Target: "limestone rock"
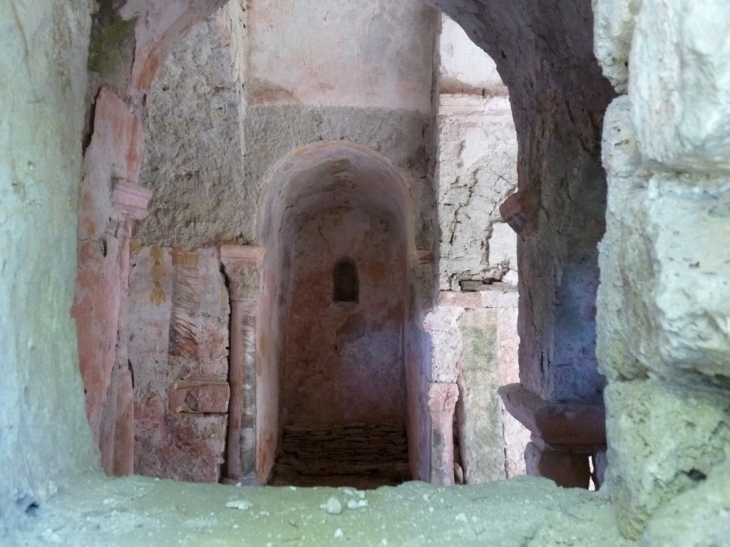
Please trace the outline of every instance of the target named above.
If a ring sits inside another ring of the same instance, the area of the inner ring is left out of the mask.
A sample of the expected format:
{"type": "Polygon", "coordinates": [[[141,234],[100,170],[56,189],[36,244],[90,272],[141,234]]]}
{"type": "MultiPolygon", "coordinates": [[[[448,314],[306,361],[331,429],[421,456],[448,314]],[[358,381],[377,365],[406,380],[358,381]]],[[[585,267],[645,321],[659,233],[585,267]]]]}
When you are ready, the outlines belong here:
{"type": "Polygon", "coordinates": [[[730,461],[713,470],[704,481],[695,488],[682,494],[661,508],[650,521],[643,536],[643,544],[647,547],[705,547],[725,545],[730,537],[730,461]]]}
{"type": "Polygon", "coordinates": [[[688,0],[644,0],[636,25],[634,40],[630,62],[630,91],[633,102],[633,117],[638,133],[642,151],[645,157],[672,171],[709,172],[730,172],[730,95],[726,92],[730,84],[730,41],[726,38],[730,32],[730,4],[724,0],[710,0],[703,2],[688,0]]]}
{"type": "Polygon", "coordinates": [[[725,391],[689,384],[681,385],[653,380],[636,381],[630,382],[613,382],[605,391],[607,415],[607,437],[609,441],[607,483],[619,513],[619,525],[623,534],[635,538],[639,536],[649,518],[663,505],[678,495],[695,487],[730,455],[730,402],[725,391]]]}
{"type": "Polygon", "coordinates": [[[598,343],[599,360],[605,372],[630,378],[640,376],[646,368],[666,378],[692,371],[711,377],[730,376],[727,355],[730,350],[730,287],[725,281],[730,273],[726,247],[730,231],[730,180],[695,176],[656,175],[644,189],[639,181],[612,179],[610,183],[607,234],[601,246],[603,254],[601,261],[603,278],[599,298],[601,304],[598,343]]]}
{"type": "Polygon", "coordinates": [[[634,378],[645,375],[646,365],[639,360],[632,340],[644,345],[648,339],[643,335],[635,338],[637,332],[645,333],[651,330],[650,319],[643,295],[652,293],[653,287],[650,281],[653,275],[651,256],[641,235],[646,222],[644,202],[646,198],[648,178],[641,170],[640,155],[630,115],[630,99],[621,96],[613,102],[606,112],[603,137],[603,164],[608,174],[607,227],[600,248],[601,283],[597,297],[597,356],[602,372],[610,377],[634,378]]]}
{"type": "Polygon", "coordinates": [[[225,504],[227,508],[237,509],[241,511],[246,511],[250,509],[253,505],[252,503],[246,500],[233,500],[235,501],[230,501],[225,504]]]}
{"type": "Polygon", "coordinates": [[[635,21],[637,15],[641,7],[642,0],[593,0],[595,42],[594,43],[594,51],[602,67],[604,75],[614,86],[619,93],[625,93],[627,89],[629,76],[629,58],[635,21]]]}
{"type": "Polygon", "coordinates": [[[492,271],[517,271],[517,235],[509,225],[504,223],[494,223],[492,226],[492,234],[488,241],[489,255],[489,266],[492,271]]]}
{"type": "Polygon", "coordinates": [[[494,61],[477,45],[472,41],[461,27],[447,16],[442,14],[441,29],[439,44],[439,89],[441,93],[506,93],[506,89],[497,71],[494,61]]]}
{"type": "Polygon", "coordinates": [[[0,473],[0,533],[54,493],[66,475],[99,466],[83,408],[83,392],[78,370],[76,330],[69,314],[77,271],[77,210],[81,162],[90,19],[86,0],[61,0],[39,4],[31,0],[19,0],[0,4],[0,82],[0,264],[0,346],[2,350],[2,397],[0,401],[0,459],[3,463],[0,473]]]}
{"type": "Polygon", "coordinates": [[[604,119],[602,142],[602,163],[609,177],[631,177],[641,173],[643,161],[638,145],[636,133],[631,117],[631,99],[625,95],[617,98],[608,106],[604,119]]]}
{"type": "Polygon", "coordinates": [[[334,497],[329,497],[325,503],[319,506],[327,513],[333,515],[338,515],[342,513],[342,504],[338,499],[334,497]]]}
{"type": "Polygon", "coordinates": [[[658,320],[657,353],[653,353],[648,363],[652,369],[665,375],[699,372],[710,377],[730,377],[730,283],[730,263],[728,252],[730,237],[730,179],[709,179],[701,177],[661,175],[654,178],[649,189],[652,202],[648,208],[649,232],[654,239],[654,306],[648,307],[658,320]]]}

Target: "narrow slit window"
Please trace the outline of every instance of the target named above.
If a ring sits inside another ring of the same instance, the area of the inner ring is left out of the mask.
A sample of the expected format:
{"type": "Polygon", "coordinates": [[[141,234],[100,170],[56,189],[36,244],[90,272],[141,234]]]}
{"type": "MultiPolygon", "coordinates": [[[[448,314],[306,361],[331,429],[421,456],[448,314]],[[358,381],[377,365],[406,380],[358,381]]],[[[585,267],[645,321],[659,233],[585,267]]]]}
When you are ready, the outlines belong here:
{"type": "Polygon", "coordinates": [[[357,268],[354,262],[348,258],[344,258],[337,261],[333,270],[334,302],[346,302],[357,303],[359,299],[359,282],[357,268]]]}

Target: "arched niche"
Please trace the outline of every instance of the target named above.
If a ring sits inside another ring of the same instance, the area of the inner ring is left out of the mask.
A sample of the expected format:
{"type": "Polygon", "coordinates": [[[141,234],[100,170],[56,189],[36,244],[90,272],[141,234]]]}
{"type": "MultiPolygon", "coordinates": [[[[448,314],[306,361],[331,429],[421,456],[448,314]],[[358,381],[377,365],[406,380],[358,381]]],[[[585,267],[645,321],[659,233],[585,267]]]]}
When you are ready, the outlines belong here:
{"type": "Polygon", "coordinates": [[[361,423],[407,429],[420,422],[417,385],[407,380],[406,362],[420,362],[408,357],[404,338],[409,322],[410,264],[415,255],[412,208],[406,183],[385,157],[353,143],[339,141],[314,144],[291,153],[272,170],[259,202],[259,238],[266,252],[262,268],[258,323],[259,327],[257,389],[257,473],[260,480],[268,480],[283,439],[284,427],[308,424],[323,429],[361,423]],[[340,303],[335,296],[336,271],[344,265],[349,282],[357,284],[357,296],[340,303]]]}

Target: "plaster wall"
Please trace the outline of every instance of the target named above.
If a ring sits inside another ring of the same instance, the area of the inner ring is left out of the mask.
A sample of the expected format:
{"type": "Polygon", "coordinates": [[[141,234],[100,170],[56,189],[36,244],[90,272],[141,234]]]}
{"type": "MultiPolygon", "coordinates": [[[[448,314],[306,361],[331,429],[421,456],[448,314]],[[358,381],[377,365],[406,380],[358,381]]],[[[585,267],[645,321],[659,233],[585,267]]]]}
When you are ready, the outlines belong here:
{"type": "Polygon", "coordinates": [[[429,54],[433,45],[434,12],[422,2],[410,0],[395,3],[381,0],[365,4],[330,0],[318,1],[277,0],[269,2],[251,2],[248,9],[249,31],[252,38],[248,66],[250,72],[246,98],[249,104],[303,104],[336,107],[404,109],[428,113],[431,109],[430,91],[432,63],[429,54]]]}
{"type": "Polygon", "coordinates": [[[511,271],[506,280],[516,283],[517,262],[516,258],[517,236],[512,229],[502,223],[499,207],[516,190],[517,146],[510,106],[507,96],[484,98],[479,95],[442,95],[439,104],[438,202],[440,233],[439,290],[460,290],[461,281],[500,281],[511,271]]]}
{"type": "Polygon", "coordinates": [[[507,89],[497,72],[495,63],[453,20],[442,14],[439,38],[438,109],[437,197],[440,234],[439,243],[439,289],[449,291],[460,290],[460,281],[501,281],[506,275],[506,281],[516,284],[517,261],[516,256],[517,236],[511,228],[501,223],[500,206],[517,188],[517,139],[507,89]]]}
{"type": "MultiPolygon", "coordinates": [[[[195,27],[191,35],[175,48],[147,98],[149,109],[148,147],[140,180],[155,191],[149,218],[139,225],[135,235],[146,243],[192,248],[230,241],[247,244],[257,241],[258,201],[273,167],[293,150],[318,141],[349,140],[382,152],[409,176],[414,199],[427,204],[434,198],[427,175],[430,140],[431,58],[436,19],[435,12],[416,1],[390,6],[356,6],[345,3],[297,2],[293,13],[289,2],[250,3],[246,10],[235,0],[195,27]],[[289,85],[276,80],[296,77],[296,88],[305,92],[301,101],[252,99],[262,77],[274,86],[289,85]],[[315,42],[322,51],[297,46],[300,41],[316,35],[315,28],[324,33],[315,42]],[[375,35],[361,33],[358,26],[372,19],[375,35]],[[371,58],[369,69],[352,61],[352,55],[371,58]],[[354,72],[368,81],[354,85],[354,72]],[[398,28],[384,40],[381,34],[391,27],[398,28]],[[264,23],[276,15],[276,26],[264,23]],[[302,26],[301,13],[312,26],[302,26]],[[347,47],[333,48],[331,43],[344,43],[347,47]],[[390,52],[383,61],[382,48],[390,52]],[[315,64],[322,74],[312,70],[315,64]]],[[[433,228],[428,206],[419,207],[419,231],[430,248],[433,228]]]]}
{"type": "Polygon", "coordinates": [[[456,413],[456,443],[460,451],[456,458],[463,470],[465,484],[478,484],[525,474],[524,451],[531,433],[506,411],[497,393],[497,387],[516,381],[519,374],[517,356],[519,341],[517,333],[517,292],[515,287],[498,282],[479,292],[440,292],[437,307],[426,315],[423,325],[430,338],[429,354],[434,382],[455,383],[460,387],[456,413]]]}
{"type": "Polygon", "coordinates": [[[154,477],[201,482],[219,482],[227,424],[228,336],[229,308],[227,289],[220,270],[220,262],[216,248],[191,251],[156,246],[144,247],[136,241],[131,255],[129,329],[129,357],[135,380],[135,473],[154,477]],[[175,394],[191,382],[200,387],[181,400],[175,394]]]}
{"type": "Polygon", "coordinates": [[[439,93],[453,94],[504,95],[506,90],[494,62],[466,33],[457,23],[442,13],[439,43],[439,93]]]}
{"type": "Polygon", "coordinates": [[[282,423],[305,423],[323,425],[354,423],[406,425],[403,350],[406,284],[405,252],[395,232],[396,226],[388,217],[369,214],[360,209],[333,208],[298,219],[291,259],[292,266],[289,306],[284,323],[285,351],[281,395],[282,423]],[[337,261],[346,257],[353,261],[358,270],[359,292],[358,302],[337,302],[333,300],[333,270],[337,261]]]}
{"type": "Polygon", "coordinates": [[[80,363],[86,398],[87,414],[95,441],[100,448],[104,470],[111,474],[130,474],[133,466],[132,379],[128,356],[128,310],[129,240],[133,222],[145,217],[149,192],[138,185],[144,146],[144,124],[147,93],[163,61],[176,41],[187,32],[192,24],[210,14],[223,0],[200,2],[193,0],[176,0],[171,2],[131,0],[127,2],[94,2],[88,67],[90,76],[87,97],[86,127],[83,135],[84,157],[84,173],[79,204],[78,247],[78,276],[72,313],[77,323],[80,363]]]}
{"type": "Polygon", "coordinates": [[[0,11],[0,113],[0,346],[2,350],[2,393],[0,409],[0,532],[16,524],[19,517],[48,499],[70,476],[98,469],[98,459],[84,415],[82,382],[79,375],[75,328],[70,313],[76,269],[76,234],[79,185],[81,176],[81,137],[83,128],[86,69],[90,23],[87,1],[61,0],[50,4],[27,1],[3,2],[0,11]]]}
{"type": "MultiPolygon", "coordinates": [[[[433,254],[435,247],[435,196],[433,186],[433,127],[431,115],[433,46],[437,22],[437,13],[420,2],[359,4],[336,2],[283,2],[267,3],[265,11],[255,4],[248,12],[248,36],[251,44],[261,45],[250,49],[245,134],[246,148],[244,188],[251,196],[270,194],[265,182],[287,165],[288,158],[314,143],[344,141],[362,146],[382,156],[405,186],[406,194],[393,203],[410,203],[408,210],[396,213],[407,224],[403,232],[410,240],[409,245],[433,254]],[[276,25],[264,24],[276,15],[276,25]],[[309,45],[297,47],[305,39],[309,45]]],[[[276,266],[289,251],[279,246],[278,238],[266,236],[260,240],[254,219],[268,214],[256,200],[247,200],[243,208],[234,212],[241,220],[233,236],[242,241],[259,241],[268,249],[263,270],[264,287],[259,309],[270,318],[270,337],[261,340],[262,361],[257,384],[258,400],[268,408],[259,412],[259,462],[273,462],[278,424],[277,387],[262,377],[276,378],[278,367],[270,364],[281,358],[282,338],[278,326],[286,296],[289,279],[283,279],[276,266]]],[[[428,426],[425,421],[425,400],[419,399],[427,379],[427,366],[422,359],[423,333],[417,328],[407,328],[406,361],[416,369],[408,372],[409,443],[424,449],[411,451],[413,476],[426,478],[428,466],[422,459],[426,454],[428,426]]],[[[424,264],[414,276],[406,315],[415,325],[433,301],[433,268],[424,264]]],[[[258,474],[266,474],[271,465],[265,463],[258,474]]],[[[410,247],[409,256],[415,257],[415,249],[410,247]]]]}

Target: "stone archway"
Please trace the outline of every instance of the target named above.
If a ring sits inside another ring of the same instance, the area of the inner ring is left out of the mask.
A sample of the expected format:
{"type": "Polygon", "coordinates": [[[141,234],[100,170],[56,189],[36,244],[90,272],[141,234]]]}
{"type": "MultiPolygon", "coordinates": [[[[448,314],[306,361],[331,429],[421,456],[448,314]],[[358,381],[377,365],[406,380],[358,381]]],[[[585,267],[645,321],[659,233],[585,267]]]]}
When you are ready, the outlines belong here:
{"type": "MultiPolygon", "coordinates": [[[[406,371],[406,362],[422,362],[407,358],[406,334],[409,319],[410,263],[415,254],[410,201],[403,179],[384,157],[362,146],[340,141],[315,144],[295,151],[274,170],[265,189],[259,211],[261,244],[265,249],[259,310],[259,361],[257,385],[257,475],[265,481],[278,455],[277,475],[294,472],[323,476],[342,475],[376,475],[385,483],[399,482],[409,477],[406,432],[417,438],[422,420],[418,394],[421,371],[406,371]],[[336,295],[337,267],[348,264],[348,274],[357,284],[357,296],[346,300],[336,295]],[[329,464],[306,463],[312,451],[329,450],[329,464]]],[[[423,455],[411,454],[412,462],[423,455]]]]}

